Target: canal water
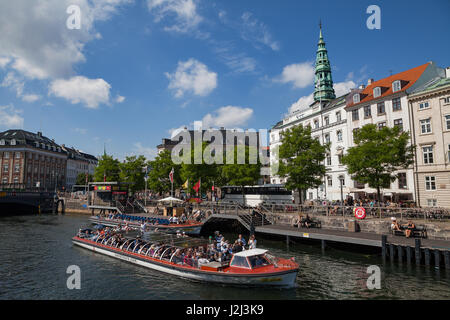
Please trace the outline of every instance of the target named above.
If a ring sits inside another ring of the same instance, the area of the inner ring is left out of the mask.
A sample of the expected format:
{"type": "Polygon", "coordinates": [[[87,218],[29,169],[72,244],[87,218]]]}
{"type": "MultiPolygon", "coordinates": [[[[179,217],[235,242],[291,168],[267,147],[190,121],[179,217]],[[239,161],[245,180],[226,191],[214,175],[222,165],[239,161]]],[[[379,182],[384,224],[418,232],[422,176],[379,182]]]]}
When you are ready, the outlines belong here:
{"type": "MultiPolygon", "coordinates": [[[[275,255],[288,258],[293,257],[300,263],[300,271],[297,280],[297,286],[292,289],[258,289],[231,287],[194,282],[177,278],[95,253],[71,244],[71,239],[82,225],[88,226],[87,216],[68,215],[64,216],[42,215],[44,216],[13,216],[0,218],[0,299],[191,299],[195,300],[228,299],[258,300],[265,299],[450,299],[450,274],[444,270],[437,270],[432,267],[400,265],[387,262],[383,264],[380,256],[346,252],[335,249],[328,249],[323,253],[319,245],[291,244],[288,251],[285,242],[258,238],[258,247],[271,250],[275,255]],[[80,266],[81,273],[81,290],[69,290],[66,285],[68,276],[67,268],[72,265],[80,266]],[[367,285],[368,274],[366,269],[372,265],[378,265],[381,269],[381,289],[368,290],[367,285]]],[[[237,235],[227,234],[227,238],[234,240],[237,235]]]]}

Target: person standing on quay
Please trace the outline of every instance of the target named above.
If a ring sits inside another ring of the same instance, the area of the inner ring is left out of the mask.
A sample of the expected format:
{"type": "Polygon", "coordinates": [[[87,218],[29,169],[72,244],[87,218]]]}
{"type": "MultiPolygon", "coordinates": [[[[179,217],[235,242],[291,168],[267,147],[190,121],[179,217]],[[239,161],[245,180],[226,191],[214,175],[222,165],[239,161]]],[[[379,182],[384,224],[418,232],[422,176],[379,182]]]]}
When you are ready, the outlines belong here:
{"type": "Polygon", "coordinates": [[[249,249],[256,249],[256,244],[257,242],[254,234],[253,233],[250,237],[248,244],[249,244],[249,249]]]}

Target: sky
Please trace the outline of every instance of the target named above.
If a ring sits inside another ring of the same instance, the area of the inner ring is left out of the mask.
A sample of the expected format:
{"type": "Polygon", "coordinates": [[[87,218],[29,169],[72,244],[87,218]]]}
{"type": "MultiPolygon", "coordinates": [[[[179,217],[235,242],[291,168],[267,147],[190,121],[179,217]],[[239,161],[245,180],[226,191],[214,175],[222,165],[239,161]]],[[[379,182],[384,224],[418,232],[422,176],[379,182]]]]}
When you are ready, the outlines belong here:
{"type": "Polygon", "coordinates": [[[0,0],[0,130],[21,129],[33,132],[39,131],[55,141],[98,156],[105,150],[122,161],[126,156],[143,154],[150,160],[157,154],[156,146],[178,128],[193,128],[194,121],[202,121],[203,128],[218,127],[268,130],[290,112],[311,102],[314,85],[314,65],[321,20],[323,34],[332,68],[332,75],[337,95],[343,94],[372,78],[376,80],[433,61],[440,67],[450,67],[450,44],[448,40],[450,0],[410,1],[348,0],[344,1],[254,0],[29,0],[0,0]],[[380,8],[380,29],[368,29],[367,22],[374,12],[366,9],[373,4],[380,8]]]}

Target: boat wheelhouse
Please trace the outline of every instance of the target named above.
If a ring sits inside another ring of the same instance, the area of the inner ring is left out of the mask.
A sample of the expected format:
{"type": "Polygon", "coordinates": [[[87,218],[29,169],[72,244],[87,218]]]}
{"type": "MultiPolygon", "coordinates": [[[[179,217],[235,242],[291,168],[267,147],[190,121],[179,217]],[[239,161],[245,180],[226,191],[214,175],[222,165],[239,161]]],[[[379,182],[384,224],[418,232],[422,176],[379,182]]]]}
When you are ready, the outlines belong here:
{"type": "Polygon", "coordinates": [[[231,285],[291,287],[295,286],[299,265],[290,259],[277,258],[268,254],[267,250],[259,249],[253,249],[240,252],[233,255],[230,261],[221,262],[204,259],[193,259],[188,253],[194,248],[206,252],[208,244],[208,240],[186,237],[181,237],[167,234],[163,235],[159,234],[157,239],[126,238],[116,235],[97,235],[86,229],[81,231],[71,240],[75,245],[106,255],[133,263],[144,267],[187,279],[199,281],[231,285]]]}

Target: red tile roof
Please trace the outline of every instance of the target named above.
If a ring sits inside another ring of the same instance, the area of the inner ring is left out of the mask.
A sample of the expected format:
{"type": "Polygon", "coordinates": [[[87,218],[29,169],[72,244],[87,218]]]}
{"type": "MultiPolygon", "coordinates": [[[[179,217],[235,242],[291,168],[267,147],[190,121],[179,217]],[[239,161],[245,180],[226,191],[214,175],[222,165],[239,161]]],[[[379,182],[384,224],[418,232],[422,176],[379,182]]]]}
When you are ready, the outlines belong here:
{"type": "MultiPolygon", "coordinates": [[[[393,94],[392,87],[392,83],[396,80],[401,80],[401,90],[394,92],[396,93],[404,91],[413,85],[420,77],[425,70],[430,64],[430,62],[420,66],[395,74],[383,79],[374,82],[363,89],[359,90],[360,96],[360,102],[356,103],[353,103],[353,94],[350,94],[348,97],[346,108],[349,108],[353,106],[363,104],[375,99],[379,99],[393,94]],[[373,96],[373,89],[377,87],[381,87],[381,95],[375,98],[373,96]]],[[[359,93],[356,90],[355,93],[359,93]]]]}

